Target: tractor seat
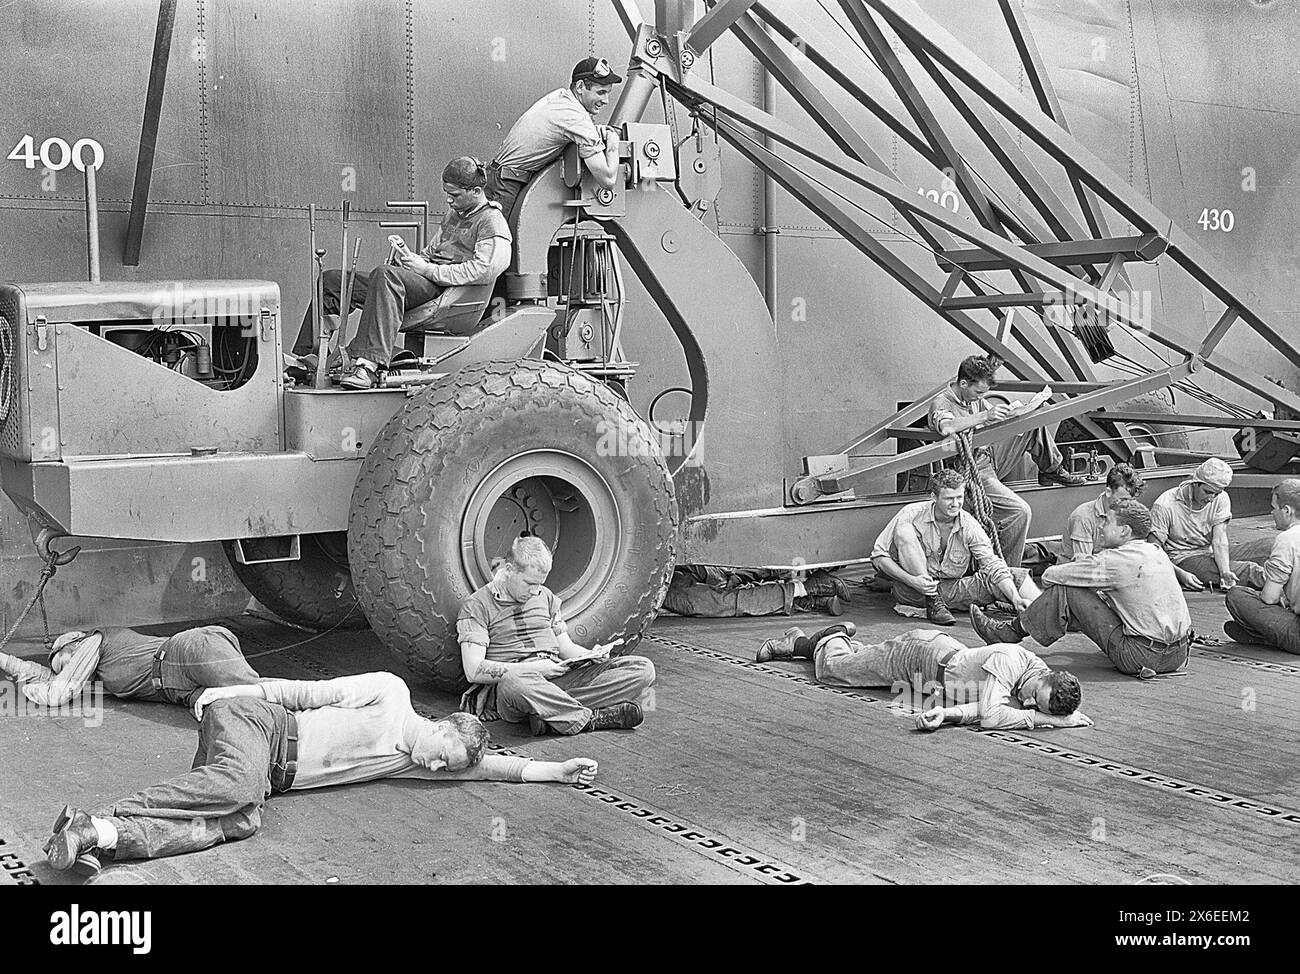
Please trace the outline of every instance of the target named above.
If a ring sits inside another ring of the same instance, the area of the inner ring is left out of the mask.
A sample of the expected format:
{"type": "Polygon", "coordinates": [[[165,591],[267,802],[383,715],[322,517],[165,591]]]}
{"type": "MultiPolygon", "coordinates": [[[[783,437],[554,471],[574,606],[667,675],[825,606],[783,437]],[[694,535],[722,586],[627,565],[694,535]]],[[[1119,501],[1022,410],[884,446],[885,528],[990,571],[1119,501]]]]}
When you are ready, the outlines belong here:
{"type": "Polygon", "coordinates": [[[400,333],[429,332],[463,336],[471,334],[479,329],[493,294],[494,284],[451,286],[432,300],[409,310],[404,314],[400,333]]]}

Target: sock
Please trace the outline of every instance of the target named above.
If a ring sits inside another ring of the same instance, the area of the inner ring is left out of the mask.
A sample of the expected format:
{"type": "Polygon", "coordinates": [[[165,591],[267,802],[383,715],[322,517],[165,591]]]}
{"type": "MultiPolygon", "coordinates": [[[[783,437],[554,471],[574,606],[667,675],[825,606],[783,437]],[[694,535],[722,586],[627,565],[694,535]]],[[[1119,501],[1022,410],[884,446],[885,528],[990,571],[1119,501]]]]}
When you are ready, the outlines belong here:
{"type": "Polygon", "coordinates": [[[97,845],[100,849],[111,851],[115,849],[118,841],[118,831],[111,819],[102,818],[91,816],[91,821],[97,834],[97,845]]]}

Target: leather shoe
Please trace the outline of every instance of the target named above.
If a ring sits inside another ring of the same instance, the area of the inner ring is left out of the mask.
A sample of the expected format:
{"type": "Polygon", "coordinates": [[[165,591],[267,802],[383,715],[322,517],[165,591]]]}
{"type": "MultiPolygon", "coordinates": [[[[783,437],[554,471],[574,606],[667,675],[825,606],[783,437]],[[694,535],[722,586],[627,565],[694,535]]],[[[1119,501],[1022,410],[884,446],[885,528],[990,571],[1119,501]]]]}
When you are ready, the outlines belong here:
{"type": "Polygon", "coordinates": [[[56,870],[65,871],[77,865],[97,871],[100,865],[94,854],[98,847],[98,834],[87,812],[66,805],[56,819],[53,833],[44,846],[48,863],[56,870]]]}
{"type": "Polygon", "coordinates": [[[763,642],[755,656],[755,663],[763,663],[776,659],[790,659],[794,657],[796,640],[805,637],[805,633],[800,627],[790,627],[780,639],[768,639],[763,642]]]}
{"type": "Polygon", "coordinates": [[[957,620],[941,596],[935,595],[926,598],[926,609],[927,619],[934,624],[942,626],[953,626],[957,620]]]}
{"type": "Polygon", "coordinates": [[[1051,471],[1039,471],[1038,482],[1040,486],[1062,485],[1069,486],[1080,486],[1087,483],[1086,478],[1065,470],[1063,466],[1051,471]]]}
{"type": "Polygon", "coordinates": [[[644,718],[642,708],[636,702],[623,702],[609,707],[594,709],[592,717],[588,724],[581,729],[585,732],[612,729],[631,729],[641,724],[644,718]]]}
{"type": "Polygon", "coordinates": [[[996,643],[1016,643],[1021,641],[1026,635],[1017,618],[1005,621],[993,621],[977,605],[971,605],[969,612],[972,627],[987,646],[996,643]]]}

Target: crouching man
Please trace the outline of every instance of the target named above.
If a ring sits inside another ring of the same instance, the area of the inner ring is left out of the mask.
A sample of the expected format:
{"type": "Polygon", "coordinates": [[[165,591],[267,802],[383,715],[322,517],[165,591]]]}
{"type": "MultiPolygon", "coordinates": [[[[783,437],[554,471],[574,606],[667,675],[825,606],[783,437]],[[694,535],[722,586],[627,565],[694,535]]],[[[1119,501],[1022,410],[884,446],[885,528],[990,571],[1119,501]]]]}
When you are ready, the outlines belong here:
{"type": "Polygon", "coordinates": [[[1103,550],[1085,559],[1048,568],[1043,576],[1046,591],[1012,621],[992,622],[975,606],[970,611],[972,625],[987,644],[1017,642],[1029,635],[1045,647],[1060,639],[1071,625],[1088,636],[1122,673],[1148,678],[1177,670],[1186,663],[1190,649],[1191,623],[1189,612],[1171,562],[1163,550],[1146,539],[1151,532],[1151,513],[1135,499],[1112,502],[1102,533],[1103,550]]]}
{"type": "Polygon", "coordinates": [[[272,794],[395,777],[446,780],[550,781],[588,784],[598,771],[596,762],[582,757],[558,763],[484,754],[488,733],[474,716],[459,713],[433,722],[414,713],[405,681],[390,673],[371,673],[323,681],[266,680],[258,684],[208,689],[198,697],[194,710],[202,719],[198,747],[190,772],[144,789],[94,814],[65,805],[44,848],[51,866],[62,871],[78,864],[84,872],[97,869],[101,859],[125,860],[157,858],[198,851],[225,841],[247,838],[258,830],[264,801],[272,794]]]}
{"type": "Polygon", "coordinates": [[[55,640],[47,666],[0,653],[0,672],[21,683],[25,697],[40,706],[58,706],[75,698],[89,682],[101,681],[105,692],[123,699],[172,703],[190,708],[205,688],[256,683],[261,678],[243,656],[237,636],[223,626],[205,626],[186,630],[168,637],[147,635],[128,628],[105,628],[87,633],[79,631],[65,633],[55,640]]]}
{"type": "Polygon", "coordinates": [[[959,471],[944,468],[931,481],[932,499],[904,506],[878,535],[870,557],[877,572],[894,581],[893,596],[901,604],[926,608],[928,621],[942,626],[956,623],[951,609],[964,610],[972,605],[989,605],[1001,599],[1019,609],[1026,606],[1041,593],[1025,568],[1010,568],[995,552],[988,534],[972,516],[963,510],[966,480],[959,471]],[[972,560],[979,570],[968,576],[972,560]]]}
{"type": "Polygon", "coordinates": [[[598,645],[589,650],[575,644],[569,636],[559,599],[543,585],[552,567],[552,554],[541,538],[525,537],[515,539],[510,555],[496,568],[495,577],[463,602],[457,624],[464,674],[473,685],[461,700],[461,708],[485,720],[502,719],[512,723],[528,722],[534,734],[571,734],[587,731],[634,728],[643,721],[641,701],[656,681],[654,665],[648,658],[628,655],[610,659],[612,645],[598,645]]]}
{"type": "Polygon", "coordinates": [[[987,729],[1024,729],[1090,726],[1093,721],[1077,709],[1082,699],[1079,681],[1069,672],[1053,672],[1038,656],[1018,645],[1010,644],[971,648],[935,629],[915,629],[880,643],[867,645],[852,639],[857,628],[852,623],[832,626],[807,637],[800,628],[790,628],[780,640],[766,640],[756,655],[757,663],[775,659],[812,658],[817,680],[825,685],[844,687],[910,687],[920,695],[934,691],[941,702],[956,705],[932,707],[917,715],[916,727],[932,731],[945,724],[978,724],[987,729]]]}

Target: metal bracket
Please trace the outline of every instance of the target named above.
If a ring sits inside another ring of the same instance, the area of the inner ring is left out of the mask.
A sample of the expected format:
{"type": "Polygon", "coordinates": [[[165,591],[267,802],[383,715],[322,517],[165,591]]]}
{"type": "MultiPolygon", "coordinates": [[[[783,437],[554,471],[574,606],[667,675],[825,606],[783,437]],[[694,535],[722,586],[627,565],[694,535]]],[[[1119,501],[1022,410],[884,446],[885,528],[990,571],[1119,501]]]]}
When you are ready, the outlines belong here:
{"type": "Polygon", "coordinates": [[[35,317],[35,325],[37,340],[37,347],[39,351],[46,351],[48,347],[48,326],[47,319],[42,314],[35,317]]]}

